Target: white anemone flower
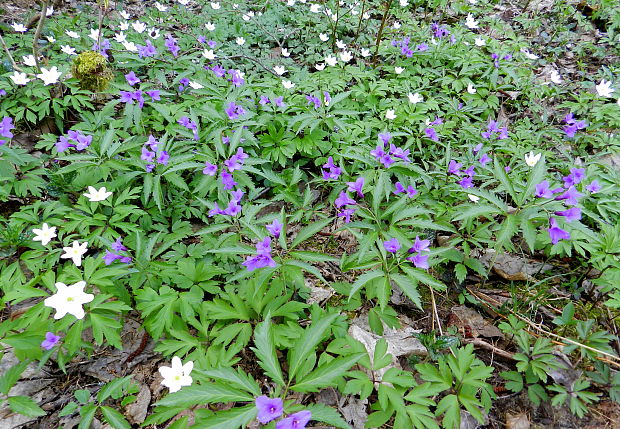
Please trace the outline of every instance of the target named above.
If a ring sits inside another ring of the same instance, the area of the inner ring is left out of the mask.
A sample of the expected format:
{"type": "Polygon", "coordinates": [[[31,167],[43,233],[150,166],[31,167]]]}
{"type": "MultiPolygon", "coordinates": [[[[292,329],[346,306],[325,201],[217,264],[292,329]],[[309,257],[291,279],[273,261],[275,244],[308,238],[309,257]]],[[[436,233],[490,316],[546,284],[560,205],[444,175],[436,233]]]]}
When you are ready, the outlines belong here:
{"type": "Polygon", "coordinates": [[[479,24],[478,21],[476,21],[471,13],[470,12],[467,16],[465,23],[465,26],[469,28],[470,29],[475,29],[479,28],[478,25],[479,24]]]}
{"type": "Polygon", "coordinates": [[[467,87],[467,92],[470,94],[474,94],[478,91],[476,89],[472,83],[469,83],[467,87]]]}
{"type": "Polygon", "coordinates": [[[286,68],[283,66],[274,66],[273,68],[276,74],[277,74],[280,76],[281,76],[287,72],[286,68]]]}
{"type": "Polygon", "coordinates": [[[532,151],[524,156],[526,164],[530,167],[534,167],[538,162],[540,159],[542,154],[541,153],[535,154],[532,151]]]}
{"type": "Polygon", "coordinates": [[[600,97],[604,97],[606,98],[611,97],[611,95],[614,91],[615,90],[611,88],[612,82],[610,81],[606,81],[604,78],[599,84],[595,86],[597,93],[600,97]]]}
{"type": "Polygon", "coordinates": [[[408,98],[410,103],[415,104],[419,103],[423,101],[423,97],[422,95],[416,92],[415,94],[411,93],[408,94],[408,98]]]}
{"type": "Polygon", "coordinates": [[[36,61],[34,55],[28,55],[22,57],[25,65],[33,67],[37,66],[36,65],[36,61]]]}
{"type": "Polygon", "coordinates": [[[331,55],[329,55],[323,59],[328,66],[336,66],[337,62],[338,62],[337,58],[331,55]]]}
{"type": "Polygon", "coordinates": [[[48,69],[41,67],[41,73],[36,75],[39,78],[44,81],[44,86],[57,83],[59,78],[62,73],[58,71],[57,67],[54,66],[48,69]]]}
{"type": "Polygon", "coordinates": [[[80,37],[80,36],[77,32],[68,30],[66,30],[65,33],[68,36],[74,39],[79,39],[80,37]]]}
{"type": "Polygon", "coordinates": [[[65,259],[71,259],[77,267],[81,266],[82,260],[82,256],[89,250],[87,249],[88,241],[81,244],[77,241],[73,241],[72,246],[67,247],[63,247],[64,254],[59,257],[65,259]]]}
{"type": "Polygon", "coordinates": [[[43,223],[42,228],[40,229],[35,228],[31,231],[35,234],[33,241],[41,241],[41,244],[45,246],[54,238],[57,236],[56,231],[56,227],[49,227],[48,223],[43,223]]]}
{"type": "Polygon", "coordinates": [[[395,119],[397,116],[394,109],[388,109],[386,112],[385,117],[386,119],[391,120],[395,119]]]}
{"type": "Polygon", "coordinates": [[[21,73],[17,71],[14,71],[14,74],[10,76],[10,79],[17,85],[25,85],[32,80],[27,77],[26,73],[21,73]]]}
{"type": "Polygon", "coordinates": [[[69,286],[61,282],[56,282],[55,284],[57,291],[55,294],[45,299],[44,304],[45,306],[54,308],[56,311],[54,318],[59,319],[63,317],[67,314],[71,314],[78,319],[82,319],[85,315],[84,309],[82,307],[83,304],[93,301],[94,295],[83,292],[86,285],[86,281],[80,281],[69,286]]]}
{"type": "Polygon", "coordinates": [[[88,187],[88,191],[89,192],[82,194],[90,200],[88,201],[95,202],[102,201],[106,199],[113,194],[111,193],[113,192],[108,192],[106,188],[102,187],[98,190],[93,187],[94,186],[90,186],[88,187]]]}
{"type": "Polygon", "coordinates": [[[291,88],[295,87],[295,83],[289,80],[282,80],[282,85],[283,85],[285,89],[293,89],[291,88]]]}
{"type": "Polygon", "coordinates": [[[174,356],[171,362],[171,367],[163,366],[159,368],[159,373],[163,378],[162,385],[168,388],[171,393],[179,391],[182,387],[191,385],[193,381],[190,375],[193,368],[193,361],[188,361],[183,365],[180,357],[174,356]]]}

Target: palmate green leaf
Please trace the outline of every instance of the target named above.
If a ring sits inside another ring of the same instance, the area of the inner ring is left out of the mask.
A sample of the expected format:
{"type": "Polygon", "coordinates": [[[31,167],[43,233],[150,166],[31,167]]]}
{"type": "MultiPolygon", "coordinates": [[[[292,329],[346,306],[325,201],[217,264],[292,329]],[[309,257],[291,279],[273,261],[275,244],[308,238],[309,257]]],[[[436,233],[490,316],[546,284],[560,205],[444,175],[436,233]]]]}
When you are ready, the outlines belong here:
{"type": "Polygon", "coordinates": [[[520,196],[518,203],[519,207],[523,205],[527,199],[533,196],[533,192],[537,184],[541,183],[546,175],[546,168],[545,159],[543,155],[537,163],[530,171],[525,189],[523,191],[520,196]]]}
{"type": "Polygon", "coordinates": [[[291,387],[291,390],[307,393],[308,392],[316,392],[323,388],[334,386],[338,378],[343,376],[347,370],[351,368],[364,354],[360,353],[343,357],[339,357],[334,359],[328,363],[323,365],[306,375],[297,383],[291,387]]]}
{"type": "Polygon", "coordinates": [[[442,424],[444,429],[460,429],[460,407],[457,396],[453,394],[451,394],[444,397],[437,405],[435,413],[436,416],[440,416],[443,414],[442,424]]]}
{"type": "Polygon", "coordinates": [[[290,249],[294,248],[303,242],[316,234],[323,229],[332,222],[333,218],[330,217],[313,223],[307,226],[302,228],[297,234],[291,244],[290,249]]]}
{"type": "Polygon", "coordinates": [[[282,265],[295,266],[311,274],[312,274],[325,284],[328,284],[328,281],[324,279],[324,278],[318,269],[312,265],[301,261],[292,259],[293,260],[288,260],[282,265]]]}
{"type": "Polygon", "coordinates": [[[352,284],[351,290],[349,294],[349,301],[359,289],[369,282],[380,277],[385,276],[385,273],[381,270],[374,270],[365,273],[358,277],[356,281],[352,284]]]}
{"type": "Polygon", "coordinates": [[[204,418],[198,419],[192,427],[192,429],[235,429],[244,427],[254,419],[256,418],[257,410],[254,404],[243,407],[235,408],[224,411],[220,411],[213,415],[204,418]]]}
{"type": "Polygon", "coordinates": [[[289,352],[289,380],[293,380],[302,365],[308,357],[311,351],[313,351],[329,329],[334,321],[338,318],[339,313],[333,313],[317,319],[313,320],[310,326],[304,330],[304,332],[289,352]]]}
{"type": "Polygon", "coordinates": [[[122,344],[120,334],[121,323],[116,319],[100,314],[91,311],[90,315],[90,319],[92,326],[93,335],[96,345],[102,345],[104,336],[110,345],[122,350],[122,344]]]}
{"type": "Polygon", "coordinates": [[[456,211],[456,216],[454,216],[452,220],[455,221],[465,220],[470,218],[483,216],[491,220],[492,220],[494,215],[502,213],[502,210],[496,206],[485,204],[477,204],[465,209],[464,210],[460,209],[456,211]]]}
{"type": "Polygon", "coordinates": [[[36,402],[30,398],[25,396],[12,396],[8,398],[8,402],[10,407],[13,412],[29,417],[38,417],[46,415],[46,412],[38,406],[36,402]]]}
{"type": "Polygon", "coordinates": [[[81,417],[78,425],[78,429],[90,429],[93,420],[96,412],[98,408],[94,403],[88,403],[81,408],[79,413],[81,417]]]}
{"type": "Polygon", "coordinates": [[[11,389],[19,379],[22,373],[27,366],[29,362],[25,360],[7,370],[5,373],[0,376],[0,393],[7,395],[11,389]]]}
{"type": "Polygon", "coordinates": [[[213,369],[200,371],[199,369],[195,371],[196,373],[215,380],[231,384],[232,386],[249,392],[255,396],[261,396],[261,389],[257,382],[249,375],[244,372],[241,368],[234,369],[230,367],[222,367],[213,369]]]}
{"type": "Polygon", "coordinates": [[[510,241],[517,232],[519,227],[520,217],[518,214],[508,214],[504,220],[501,225],[496,238],[496,250],[506,249],[511,250],[513,247],[510,241]]]}
{"type": "Polygon", "coordinates": [[[401,268],[409,277],[429,286],[438,291],[443,291],[447,289],[447,286],[443,283],[435,278],[427,272],[421,269],[407,267],[402,265],[401,268]]]}
{"type": "Polygon", "coordinates": [[[270,378],[280,386],[284,386],[285,384],[280,364],[277,358],[273,335],[271,328],[271,321],[269,313],[263,322],[258,324],[254,332],[254,341],[255,347],[251,349],[256,354],[259,364],[270,378]]]}
{"type": "Polygon", "coordinates": [[[420,299],[420,295],[417,289],[417,282],[413,281],[410,277],[399,274],[392,274],[390,279],[394,280],[401,290],[418,308],[422,309],[422,304],[420,299]]]}
{"type": "Polygon", "coordinates": [[[204,383],[200,385],[187,386],[177,392],[171,393],[156,403],[155,406],[174,407],[181,407],[188,408],[200,404],[207,404],[219,402],[223,403],[228,402],[254,402],[253,396],[246,392],[230,387],[218,382],[204,383]]]}
{"type": "Polygon", "coordinates": [[[310,404],[305,408],[312,413],[312,421],[317,421],[323,423],[325,423],[331,427],[339,428],[344,429],[350,429],[350,427],[347,423],[338,412],[334,409],[325,405],[321,404],[310,404]]]}
{"type": "Polygon", "coordinates": [[[100,409],[103,415],[104,419],[112,428],[117,429],[131,429],[131,426],[119,411],[107,406],[101,406],[100,409]]]}
{"type": "Polygon", "coordinates": [[[131,382],[131,376],[125,376],[127,377],[118,378],[113,380],[102,387],[97,394],[97,401],[102,402],[111,396],[115,398],[118,398],[131,382]]]}

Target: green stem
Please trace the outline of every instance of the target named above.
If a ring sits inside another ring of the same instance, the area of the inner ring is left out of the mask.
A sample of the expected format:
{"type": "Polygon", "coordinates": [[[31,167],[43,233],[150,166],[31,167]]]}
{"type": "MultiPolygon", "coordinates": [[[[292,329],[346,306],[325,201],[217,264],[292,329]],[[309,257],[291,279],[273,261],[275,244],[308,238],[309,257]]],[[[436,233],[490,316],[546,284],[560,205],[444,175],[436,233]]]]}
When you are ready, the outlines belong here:
{"type": "Polygon", "coordinates": [[[372,62],[374,68],[377,62],[378,52],[383,33],[384,28],[386,23],[390,8],[393,0],[388,0],[381,22],[379,30],[377,36],[375,44],[375,52],[373,56],[373,60],[372,62]]]}

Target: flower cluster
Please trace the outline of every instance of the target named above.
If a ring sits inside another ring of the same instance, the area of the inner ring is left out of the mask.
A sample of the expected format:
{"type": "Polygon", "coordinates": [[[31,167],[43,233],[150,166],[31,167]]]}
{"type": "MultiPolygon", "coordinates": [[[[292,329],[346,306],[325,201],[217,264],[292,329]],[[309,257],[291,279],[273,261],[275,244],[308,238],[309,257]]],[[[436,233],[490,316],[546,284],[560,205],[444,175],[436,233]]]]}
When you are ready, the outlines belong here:
{"type": "Polygon", "coordinates": [[[63,152],[71,147],[75,148],[77,151],[81,151],[87,148],[91,144],[92,140],[92,136],[84,135],[81,131],[69,130],[66,137],[61,135],[59,139],[55,145],[57,152],[63,152]]]}
{"type": "Polygon", "coordinates": [[[225,110],[226,115],[227,115],[230,120],[235,120],[244,115],[247,113],[243,107],[239,105],[238,105],[234,102],[230,102],[227,106],[225,110]]]}
{"type": "MultiPolygon", "coordinates": [[[[16,127],[13,124],[13,119],[10,117],[3,117],[2,121],[0,121],[0,137],[3,137],[9,139],[13,137],[13,133],[10,131],[16,127]]],[[[0,146],[8,142],[6,141],[8,140],[0,139],[0,140],[0,146]]]]}
{"type": "Polygon", "coordinates": [[[197,124],[191,120],[186,116],[182,116],[177,122],[178,122],[178,124],[188,129],[193,131],[193,134],[194,140],[198,140],[199,138],[197,124]]]}
{"type": "MultiPolygon", "coordinates": [[[[411,255],[405,259],[413,263],[416,268],[429,269],[428,261],[429,255],[422,254],[425,252],[430,253],[429,247],[430,243],[430,240],[421,240],[417,235],[414,244],[407,252],[411,255]]],[[[383,242],[385,250],[390,253],[395,254],[401,249],[401,245],[397,238],[393,238],[383,242]]]]}
{"type": "Polygon", "coordinates": [[[563,129],[563,130],[568,138],[571,138],[575,136],[577,131],[587,128],[587,124],[584,120],[579,121],[575,120],[572,112],[567,114],[563,120],[566,124],[563,129]]]}
{"type": "MultiPolygon", "coordinates": [[[[145,101],[144,94],[148,95],[152,101],[160,101],[160,90],[148,90],[144,91],[140,90],[132,91],[126,91],[120,90],[120,97],[121,95],[120,101],[127,104],[133,104],[134,101],[137,101],[139,108],[142,109],[146,100],[145,101]]],[[[130,78],[127,78],[128,82],[130,81],[130,78]]],[[[138,82],[134,82],[134,84],[138,82]]]]}
{"type": "Polygon", "coordinates": [[[151,134],[146,143],[142,146],[141,155],[141,159],[147,162],[145,168],[147,172],[151,172],[155,168],[156,164],[155,163],[162,165],[167,165],[170,156],[164,149],[157,154],[159,143],[151,134]]]}
{"type": "Polygon", "coordinates": [[[103,258],[105,264],[109,265],[116,260],[120,260],[120,262],[128,264],[132,262],[132,258],[128,256],[124,256],[120,253],[129,251],[122,243],[122,239],[120,236],[113,244],[112,242],[111,249],[107,250],[103,258]]]}
{"type": "Polygon", "coordinates": [[[497,121],[490,120],[486,131],[481,132],[482,137],[488,140],[494,137],[498,140],[500,140],[508,138],[508,127],[503,127],[499,128],[497,121]]]}
{"type": "Polygon", "coordinates": [[[276,267],[276,263],[273,259],[271,253],[271,237],[265,237],[264,239],[256,244],[256,249],[257,253],[255,256],[249,257],[246,260],[242,265],[246,266],[247,270],[250,271],[261,268],[269,266],[270,267],[276,267]]]}
{"type": "Polygon", "coordinates": [[[330,156],[327,161],[322,167],[322,174],[324,180],[337,180],[340,176],[342,172],[342,168],[335,165],[333,161],[333,157],[330,156]]]}
{"type": "Polygon", "coordinates": [[[503,60],[508,61],[512,59],[512,55],[511,54],[507,54],[502,56],[501,55],[496,53],[491,53],[491,57],[494,61],[494,67],[499,69],[500,65],[500,61],[503,60]]]}
{"type": "MultiPolygon", "coordinates": [[[[281,398],[270,398],[264,395],[263,395],[256,398],[255,403],[257,410],[257,418],[260,423],[265,424],[277,419],[283,415],[283,402],[281,398]]],[[[276,423],[276,429],[304,429],[312,416],[310,411],[305,410],[290,415],[276,423]]]]}
{"type": "Polygon", "coordinates": [[[404,150],[391,143],[392,135],[388,132],[384,133],[380,133],[378,137],[381,142],[377,145],[375,149],[371,150],[370,154],[386,168],[390,167],[398,158],[407,163],[411,162],[408,157],[410,153],[409,149],[404,150]],[[389,151],[385,151],[389,143],[389,151]]]}

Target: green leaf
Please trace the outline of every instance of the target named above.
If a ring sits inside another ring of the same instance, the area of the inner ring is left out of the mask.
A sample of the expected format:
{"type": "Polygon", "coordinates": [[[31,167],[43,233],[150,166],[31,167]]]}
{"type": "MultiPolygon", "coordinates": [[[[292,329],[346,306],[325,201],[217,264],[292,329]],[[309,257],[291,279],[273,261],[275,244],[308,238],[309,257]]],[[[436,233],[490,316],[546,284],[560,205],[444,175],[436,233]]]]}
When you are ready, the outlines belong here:
{"type": "Polygon", "coordinates": [[[316,392],[323,388],[329,387],[334,385],[338,378],[343,376],[345,372],[353,366],[364,354],[360,353],[344,357],[335,358],[328,363],[317,368],[305,376],[296,384],[291,387],[291,390],[307,393],[308,392],[316,392]]]}
{"type": "Polygon", "coordinates": [[[513,214],[509,214],[505,219],[501,226],[496,238],[496,251],[505,248],[509,249],[513,247],[510,242],[512,238],[516,233],[518,229],[520,219],[519,215],[513,214]]]}
{"type": "Polygon", "coordinates": [[[220,411],[215,414],[199,420],[191,427],[205,429],[235,429],[246,426],[251,421],[256,418],[257,410],[254,404],[239,408],[234,408],[224,411],[220,411]]]}
{"type": "Polygon", "coordinates": [[[101,406],[100,409],[103,415],[105,421],[109,424],[115,429],[131,429],[131,426],[120,412],[110,407],[106,406],[101,406]]]}
{"type": "Polygon", "coordinates": [[[330,426],[343,429],[350,429],[350,427],[347,423],[338,412],[334,409],[325,405],[321,404],[311,404],[305,407],[312,415],[311,420],[325,423],[330,426]]]}
{"type": "Polygon", "coordinates": [[[98,408],[94,403],[90,403],[83,406],[80,410],[80,414],[81,418],[77,429],[90,429],[93,420],[96,412],[98,408]]]}
{"type": "Polygon", "coordinates": [[[19,379],[22,373],[27,366],[29,362],[25,360],[12,367],[3,374],[0,378],[0,393],[7,395],[11,389],[19,379]]]}
{"type": "Polygon", "coordinates": [[[447,286],[443,283],[436,279],[427,272],[420,269],[406,267],[400,267],[405,271],[407,275],[418,281],[439,291],[443,291],[447,289],[447,286]]]}
{"type": "Polygon", "coordinates": [[[444,415],[442,421],[444,429],[459,429],[460,425],[460,408],[457,396],[453,394],[451,394],[444,397],[438,404],[435,412],[436,416],[444,415]]]}
{"type": "Polygon", "coordinates": [[[392,274],[391,277],[396,283],[404,294],[419,308],[422,309],[422,304],[420,299],[420,295],[417,289],[417,282],[412,280],[410,277],[399,274],[392,274]]]}
{"type": "Polygon", "coordinates": [[[358,277],[356,281],[352,284],[351,290],[349,294],[349,300],[354,296],[357,291],[367,283],[371,281],[380,277],[384,276],[386,274],[381,270],[374,270],[365,273],[358,277]]]}
{"type": "Polygon", "coordinates": [[[179,391],[170,394],[156,403],[156,406],[177,407],[188,408],[200,404],[208,404],[218,402],[251,402],[254,400],[253,396],[245,392],[217,383],[204,383],[200,385],[184,387],[179,391]]]}
{"type": "Polygon", "coordinates": [[[523,205],[526,200],[533,194],[534,189],[536,185],[542,182],[546,174],[546,169],[545,160],[543,156],[532,169],[528,177],[527,185],[523,192],[521,193],[521,197],[518,202],[519,206],[523,205]]]}
{"type": "Polygon", "coordinates": [[[251,376],[247,374],[240,368],[234,369],[230,367],[223,367],[202,371],[195,371],[195,372],[218,381],[223,381],[232,385],[237,388],[245,390],[251,393],[255,396],[261,396],[261,390],[258,384],[251,376]]]}
{"type": "Polygon", "coordinates": [[[284,386],[285,384],[280,365],[276,355],[276,351],[271,326],[271,321],[268,314],[266,320],[258,324],[254,332],[254,343],[256,347],[252,348],[258,359],[259,364],[270,378],[280,386],[284,386]]]}
{"type": "Polygon", "coordinates": [[[461,209],[457,210],[457,215],[452,218],[453,221],[465,220],[466,219],[483,216],[491,220],[493,219],[493,216],[502,212],[502,210],[495,206],[486,204],[477,204],[465,209],[461,209]]]}
{"type": "Polygon", "coordinates": [[[111,396],[113,396],[116,398],[120,396],[125,388],[129,385],[132,376],[125,376],[127,377],[118,378],[113,380],[102,387],[97,394],[97,401],[102,402],[111,396]]]}
{"type": "Polygon", "coordinates": [[[46,412],[38,406],[36,402],[30,398],[25,396],[10,396],[8,400],[9,405],[12,411],[28,417],[38,417],[46,415],[46,412]]]}
{"type": "Polygon", "coordinates": [[[313,320],[310,327],[306,328],[289,353],[289,380],[292,380],[302,365],[324,336],[339,315],[338,313],[333,313],[318,319],[313,320]]]}
{"type": "Polygon", "coordinates": [[[290,249],[294,248],[317,233],[323,229],[333,221],[333,217],[330,217],[325,219],[315,222],[301,229],[297,234],[291,244],[290,249]]]}

